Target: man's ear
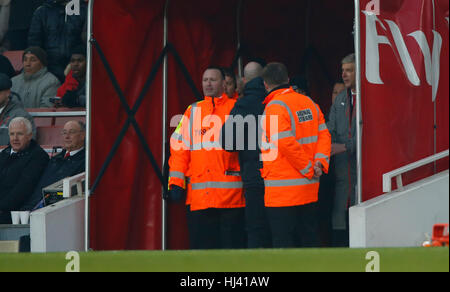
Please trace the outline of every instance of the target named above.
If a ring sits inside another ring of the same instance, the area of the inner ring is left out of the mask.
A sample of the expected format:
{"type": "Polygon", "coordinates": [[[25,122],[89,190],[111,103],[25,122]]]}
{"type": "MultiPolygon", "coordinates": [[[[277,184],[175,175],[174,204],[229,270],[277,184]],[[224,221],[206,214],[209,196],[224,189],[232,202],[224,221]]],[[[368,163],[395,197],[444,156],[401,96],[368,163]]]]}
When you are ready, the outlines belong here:
{"type": "Polygon", "coordinates": [[[264,86],[267,92],[269,92],[269,88],[268,84],[264,81],[264,86]]]}

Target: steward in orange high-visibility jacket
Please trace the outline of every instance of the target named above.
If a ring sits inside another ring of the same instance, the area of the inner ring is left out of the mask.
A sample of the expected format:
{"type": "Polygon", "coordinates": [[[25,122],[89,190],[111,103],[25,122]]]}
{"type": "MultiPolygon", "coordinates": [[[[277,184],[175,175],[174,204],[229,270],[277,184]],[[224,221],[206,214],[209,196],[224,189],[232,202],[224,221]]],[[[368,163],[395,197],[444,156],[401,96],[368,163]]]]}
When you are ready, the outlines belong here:
{"type": "Polygon", "coordinates": [[[313,178],[314,174],[313,167],[318,160],[322,164],[324,173],[328,172],[331,143],[331,137],[327,128],[324,117],[319,107],[308,97],[298,94],[291,88],[282,88],[271,93],[264,101],[266,105],[265,116],[264,134],[267,138],[267,145],[271,149],[262,151],[264,156],[276,149],[278,153],[273,161],[264,161],[264,166],[262,172],[266,188],[265,203],[266,207],[281,207],[294,206],[317,202],[318,198],[319,180],[313,178]],[[270,116],[278,116],[278,131],[272,132],[270,126],[270,116]]]}
{"type": "Polygon", "coordinates": [[[224,92],[224,77],[222,71],[218,68],[210,68],[205,71],[203,78],[203,90],[206,96],[204,100],[193,104],[187,109],[180,123],[171,138],[171,156],[169,160],[169,190],[176,188],[188,189],[186,203],[191,221],[191,226],[195,226],[195,235],[191,236],[191,248],[197,249],[222,248],[243,248],[241,242],[245,243],[244,214],[245,200],[243,194],[243,186],[237,152],[231,153],[222,149],[220,142],[220,135],[221,129],[236,101],[229,98],[224,92]],[[189,179],[189,188],[185,185],[189,179]],[[215,232],[222,232],[220,235],[215,232]]]}
{"type": "MultiPolygon", "coordinates": [[[[331,143],[331,137],[326,125],[324,117],[319,107],[308,97],[297,93],[288,85],[287,68],[281,63],[271,63],[264,70],[263,77],[269,94],[264,101],[266,107],[263,122],[262,158],[263,162],[262,176],[265,183],[265,205],[271,212],[279,210],[276,214],[269,215],[274,235],[274,247],[292,247],[297,227],[293,224],[297,220],[302,221],[298,224],[309,225],[302,229],[316,227],[316,222],[304,223],[315,219],[315,204],[318,200],[319,178],[322,172],[328,172],[331,143]],[[290,219],[292,223],[286,222],[282,223],[283,226],[273,226],[273,222],[280,222],[280,214],[284,216],[294,209],[298,209],[290,219]],[[306,206],[301,208],[294,208],[298,206],[306,206]],[[289,227],[293,229],[284,230],[289,227]]],[[[301,239],[307,238],[303,246],[312,246],[317,244],[316,231],[311,230],[301,239]]]]}
{"type": "Polygon", "coordinates": [[[214,106],[211,97],[207,97],[203,100],[188,107],[178,127],[171,137],[171,156],[169,160],[170,171],[169,176],[169,186],[176,185],[186,189],[185,179],[189,178],[192,190],[188,192],[186,203],[191,206],[191,211],[202,210],[209,208],[227,208],[246,207],[242,191],[243,186],[240,174],[240,168],[237,153],[227,152],[221,148],[219,140],[221,128],[234,105],[236,101],[223,94],[221,98],[214,98],[214,106]]]}

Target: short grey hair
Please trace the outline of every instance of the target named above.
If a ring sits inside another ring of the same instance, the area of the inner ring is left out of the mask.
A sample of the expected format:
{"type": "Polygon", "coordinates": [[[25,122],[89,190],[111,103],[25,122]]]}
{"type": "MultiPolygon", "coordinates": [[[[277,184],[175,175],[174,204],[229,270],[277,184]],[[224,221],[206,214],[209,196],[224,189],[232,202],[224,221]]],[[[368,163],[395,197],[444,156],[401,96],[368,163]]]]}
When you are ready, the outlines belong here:
{"type": "Polygon", "coordinates": [[[342,60],[342,64],[348,64],[352,63],[355,64],[356,62],[356,58],[354,53],[351,54],[347,56],[342,60]]]}
{"type": "Polygon", "coordinates": [[[15,124],[19,124],[21,123],[25,126],[26,130],[26,134],[31,134],[33,131],[31,122],[27,119],[23,117],[15,117],[9,124],[8,130],[9,129],[10,131],[11,125],[15,124]]]}
{"type": "Polygon", "coordinates": [[[263,71],[263,68],[259,63],[255,62],[250,62],[245,66],[244,71],[244,79],[245,77],[246,81],[250,81],[253,80],[253,79],[261,76],[263,71]]]}
{"type": "Polygon", "coordinates": [[[86,124],[82,121],[78,120],[77,122],[80,127],[80,128],[82,132],[86,132],[86,124]]]}

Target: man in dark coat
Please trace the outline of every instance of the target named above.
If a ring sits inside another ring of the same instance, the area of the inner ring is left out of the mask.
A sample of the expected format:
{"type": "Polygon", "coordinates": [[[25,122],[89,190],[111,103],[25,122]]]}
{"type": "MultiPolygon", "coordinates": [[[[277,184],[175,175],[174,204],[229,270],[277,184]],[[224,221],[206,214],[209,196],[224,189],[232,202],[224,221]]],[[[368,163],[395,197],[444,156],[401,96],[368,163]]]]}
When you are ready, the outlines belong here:
{"type": "Polygon", "coordinates": [[[28,37],[28,45],[41,47],[47,52],[48,58],[48,70],[56,76],[62,84],[64,81],[64,71],[70,60],[72,49],[76,46],[83,43],[82,38],[83,31],[87,18],[87,5],[84,1],[80,1],[80,8],[79,15],[66,15],[66,6],[69,0],[47,0],[44,4],[36,10],[33,16],[28,37]]]}
{"type": "Polygon", "coordinates": [[[57,99],[61,98],[62,105],[70,108],[77,107],[86,107],[86,70],[87,66],[86,59],[86,50],[84,46],[81,45],[76,47],[72,50],[72,54],[70,62],[71,70],[67,76],[63,85],[58,89],[57,94],[57,99]]]}
{"type": "Polygon", "coordinates": [[[32,138],[32,132],[31,123],[23,117],[19,117],[12,120],[9,126],[10,144],[7,148],[0,153],[0,224],[11,224],[11,218],[10,212],[19,210],[22,205],[29,197],[40,177],[42,172],[47,165],[49,158],[47,154],[32,138]]]}
{"type": "Polygon", "coordinates": [[[62,152],[51,159],[41,178],[34,189],[30,198],[22,205],[21,210],[26,211],[32,211],[42,206],[42,189],[62,179],[79,174],[85,171],[85,126],[83,122],[75,121],[70,121],[66,123],[62,132],[64,148],[62,152]]]}
{"type": "Polygon", "coordinates": [[[327,126],[332,137],[332,154],[335,166],[335,192],[332,215],[333,241],[333,246],[338,247],[347,247],[349,244],[348,209],[357,203],[356,190],[357,175],[356,150],[356,113],[357,109],[356,100],[356,85],[355,54],[351,54],[342,59],[342,78],[347,89],[338,94],[331,108],[329,119],[327,126]]]}
{"type": "Polygon", "coordinates": [[[244,69],[244,81],[245,85],[242,98],[238,100],[230,113],[230,117],[222,128],[222,147],[228,151],[238,151],[242,180],[244,185],[246,204],[246,225],[248,240],[248,248],[267,248],[271,246],[271,237],[265,213],[264,200],[264,181],[261,176],[260,169],[262,166],[260,159],[260,153],[258,140],[259,116],[263,116],[264,108],[263,102],[267,94],[265,89],[263,80],[260,76],[262,72],[262,66],[255,62],[249,62],[244,69]],[[255,123],[253,125],[245,124],[243,128],[232,124],[238,120],[240,115],[244,120],[247,118],[253,119],[255,123]],[[227,143],[230,138],[232,138],[233,143],[227,143]],[[239,145],[241,141],[243,145],[239,145]]]}

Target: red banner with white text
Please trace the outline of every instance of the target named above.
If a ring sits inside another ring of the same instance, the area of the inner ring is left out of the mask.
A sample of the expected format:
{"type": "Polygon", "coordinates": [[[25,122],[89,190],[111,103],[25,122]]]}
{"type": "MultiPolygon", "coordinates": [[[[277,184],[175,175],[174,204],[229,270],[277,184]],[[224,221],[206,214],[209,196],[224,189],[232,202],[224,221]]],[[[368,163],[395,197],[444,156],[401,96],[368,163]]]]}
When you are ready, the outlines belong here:
{"type": "MultiPolygon", "coordinates": [[[[386,173],[448,149],[449,145],[449,11],[449,0],[360,0],[361,68],[361,103],[363,124],[362,131],[362,196],[364,201],[382,194],[382,175],[386,173]]],[[[403,184],[413,182],[448,168],[448,158],[414,170],[403,175],[403,184]]]]}

